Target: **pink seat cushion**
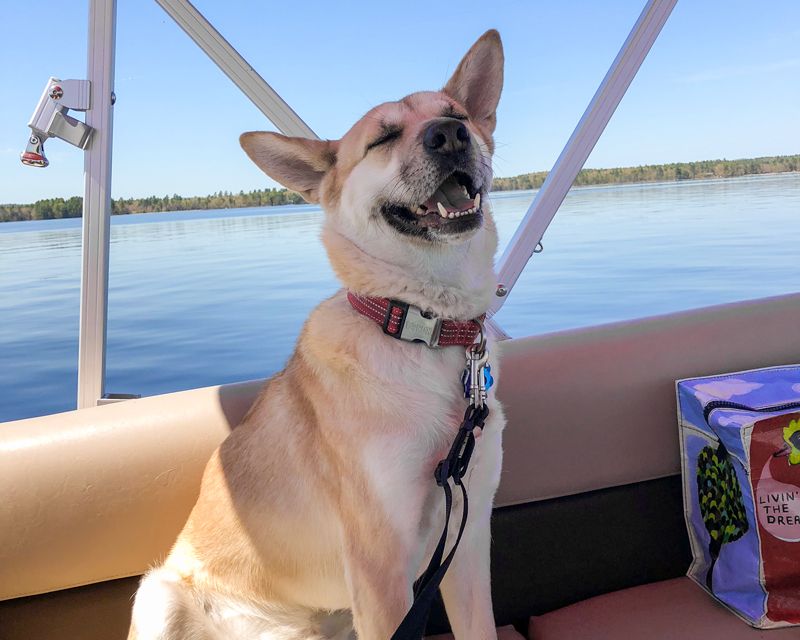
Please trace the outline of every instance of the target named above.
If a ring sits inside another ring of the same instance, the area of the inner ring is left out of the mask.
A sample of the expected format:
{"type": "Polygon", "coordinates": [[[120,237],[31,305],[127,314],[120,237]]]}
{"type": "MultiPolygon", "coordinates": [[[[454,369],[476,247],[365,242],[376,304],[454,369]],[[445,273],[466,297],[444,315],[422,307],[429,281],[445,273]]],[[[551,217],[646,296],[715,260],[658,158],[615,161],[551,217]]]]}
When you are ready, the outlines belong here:
{"type": "MultiPolygon", "coordinates": [[[[524,640],[523,636],[516,632],[512,626],[506,626],[497,629],[498,636],[498,640],[524,640]]],[[[453,640],[453,634],[441,634],[443,635],[428,636],[425,640],[453,640]]]]}
{"type": "Polygon", "coordinates": [[[800,627],[763,631],[752,628],[720,604],[687,578],[679,578],[605,594],[531,619],[529,630],[530,640],[738,640],[755,640],[761,638],[772,640],[800,640],[800,627]]]}

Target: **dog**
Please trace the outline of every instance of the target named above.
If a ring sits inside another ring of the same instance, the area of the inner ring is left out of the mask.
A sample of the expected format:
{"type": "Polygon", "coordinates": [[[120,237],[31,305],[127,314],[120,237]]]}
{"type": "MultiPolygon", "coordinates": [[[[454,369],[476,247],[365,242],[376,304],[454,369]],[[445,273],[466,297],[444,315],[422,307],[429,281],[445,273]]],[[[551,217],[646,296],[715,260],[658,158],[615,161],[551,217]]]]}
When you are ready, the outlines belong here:
{"type": "MultiPolygon", "coordinates": [[[[421,92],[373,108],[338,141],[319,141],[256,131],[240,136],[245,152],[266,174],[325,210],[322,238],[332,265],[344,288],[312,310],[286,368],[268,381],[246,416],[214,453],[204,472],[199,498],[165,562],[144,575],[133,606],[129,640],[316,639],[327,638],[390,639],[412,604],[412,586],[430,559],[444,524],[444,498],[433,476],[438,461],[445,457],[459,428],[466,405],[461,377],[466,362],[464,346],[437,346],[396,338],[352,305],[353,294],[368,306],[376,299],[392,299],[419,311],[419,318],[441,318],[463,323],[484,316],[496,291],[493,264],[498,239],[487,196],[492,180],[493,133],[503,81],[504,53],[498,32],[490,30],[474,43],[442,90],[421,92]]],[[[501,470],[503,411],[490,389],[491,412],[479,438],[464,483],[469,493],[469,514],[463,538],[440,588],[456,639],[496,640],[490,589],[490,514],[501,470]]],[[[458,523],[462,505],[457,491],[453,515],[458,523]]],[[[458,527],[450,525],[449,549],[458,527]]],[[[498,367],[489,341],[495,378],[498,367]]]]}

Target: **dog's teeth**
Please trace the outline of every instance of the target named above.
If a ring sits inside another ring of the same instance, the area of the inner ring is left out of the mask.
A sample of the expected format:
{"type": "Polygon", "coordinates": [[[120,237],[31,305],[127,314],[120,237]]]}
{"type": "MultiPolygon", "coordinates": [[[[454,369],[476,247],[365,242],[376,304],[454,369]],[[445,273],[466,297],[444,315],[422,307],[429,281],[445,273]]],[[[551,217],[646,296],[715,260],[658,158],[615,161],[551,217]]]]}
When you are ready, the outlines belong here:
{"type": "Polygon", "coordinates": [[[470,208],[465,211],[465,214],[469,214],[474,213],[475,209],[474,208],[470,208]]]}
{"type": "Polygon", "coordinates": [[[417,207],[415,214],[419,216],[424,216],[426,213],[427,212],[420,207],[417,207]]]}
{"type": "Polygon", "coordinates": [[[441,217],[446,218],[448,217],[448,213],[446,208],[445,207],[441,202],[437,202],[437,206],[441,217]]]}
{"type": "Polygon", "coordinates": [[[481,198],[480,193],[477,193],[474,200],[474,209],[477,211],[480,207],[480,202],[481,198]]]}
{"type": "Polygon", "coordinates": [[[448,218],[451,219],[455,218],[456,216],[454,212],[450,212],[452,213],[449,213],[448,218]]]}

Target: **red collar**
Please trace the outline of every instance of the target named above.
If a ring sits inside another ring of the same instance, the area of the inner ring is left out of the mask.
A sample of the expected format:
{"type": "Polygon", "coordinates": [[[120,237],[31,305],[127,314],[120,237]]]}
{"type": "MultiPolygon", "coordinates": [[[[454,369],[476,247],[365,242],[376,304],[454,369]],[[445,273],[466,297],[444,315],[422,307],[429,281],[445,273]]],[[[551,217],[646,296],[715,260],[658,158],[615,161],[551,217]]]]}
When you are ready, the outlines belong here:
{"type": "Polygon", "coordinates": [[[380,324],[387,335],[407,341],[422,341],[430,347],[459,345],[468,346],[474,343],[481,331],[481,325],[478,320],[461,321],[449,320],[436,317],[426,317],[418,307],[396,300],[379,297],[362,296],[348,291],[347,296],[352,307],[361,314],[380,324]]]}

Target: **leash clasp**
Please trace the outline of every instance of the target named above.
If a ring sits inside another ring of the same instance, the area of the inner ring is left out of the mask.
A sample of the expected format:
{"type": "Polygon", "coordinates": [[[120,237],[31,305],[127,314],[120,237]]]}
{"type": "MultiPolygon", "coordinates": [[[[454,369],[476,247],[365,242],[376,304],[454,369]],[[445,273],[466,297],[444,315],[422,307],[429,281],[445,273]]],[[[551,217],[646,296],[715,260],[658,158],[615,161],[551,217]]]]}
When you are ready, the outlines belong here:
{"type": "Polygon", "coordinates": [[[462,479],[466,473],[475,445],[474,429],[483,429],[489,410],[485,404],[480,407],[470,404],[465,412],[464,419],[446,458],[440,461],[435,469],[434,476],[438,485],[442,486],[452,477],[456,484],[460,484],[462,479]]]}
{"type": "Polygon", "coordinates": [[[477,408],[483,408],[487,395],[487,381],[485,378],[484,369],[487,368],[488,356],[488,352],[486,346],[487,341],[483,321],[480,319],[476,319],[480,329],[478,342],[469,346],[466,352],[467,364],[465,373],[469,384],[469,389],[465,388],[465,393],[468,393],[469,400],[471,405],[477,408]]]}

